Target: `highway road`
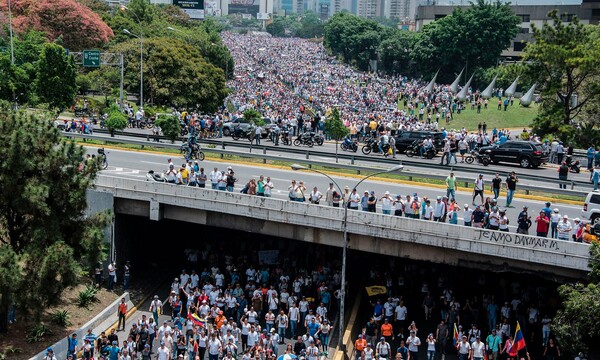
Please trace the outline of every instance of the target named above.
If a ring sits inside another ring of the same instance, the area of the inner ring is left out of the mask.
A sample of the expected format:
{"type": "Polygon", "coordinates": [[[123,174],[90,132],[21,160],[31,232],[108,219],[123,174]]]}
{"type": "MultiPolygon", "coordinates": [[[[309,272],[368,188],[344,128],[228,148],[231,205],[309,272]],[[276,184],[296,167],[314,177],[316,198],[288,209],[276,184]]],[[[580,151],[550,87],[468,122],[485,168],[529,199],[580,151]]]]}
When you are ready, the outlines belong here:
{"type": "MultiPolygon", "coordinates": [[[[450,167],[455,167],[454,171],[457,177],[471,177],[475,178],[480,169],[485,169],[486,172],[492,171],[496,171],[503,177],[510,172],[514,171],[519,175],[528,175],[533,177],[537,176],[555,178],[558,180],[557,166],[545,165],[537,169],[530,168],[526,169],[520,167],[516,164],[505,164],[491,165],[484,167],[480,164],[472,164],[460,163],[460,158],[457,165],[452,163],[448,170],[432,167],[426,167],[429,165],[438,165],[441,159],[439,156],[431,160],[423,159],[416,157],[410,158],[403,154],[397,154],[395,158],[399,161],[405,160],[415,162],[424,165],[421,167],[414,167],[415,173],[441,175],[447,176],[449,171],[450,167]]],[[[306,159],[305,153],[293,153],[286,150],[290,147],[282,145],[276,146],[271,142],[266,139],[262,139],[260,147],[267,147],[267,154],[272,155],[277,155],[295,158],[299,160],[306,159]]],[[[290,146],[295,149],[304,149],[317,152],[326,152],[332,155],[324,156],[310,156],[310,160],[324,161],[328,162],[335,158],[335,142],[325,142],[323,146],[315,146],[311,148],[290,146]]],[[[580,174],[570,173],[568,179],[583,182],[589,182],[589,173],[584,169],[580,174]]],[[[234,140],[230,137],[211,140],[221,141],[227,144],[248,144],[248,140],[234,140]]],[[[520,183],[529,185],[548,186],[547,181],[536,181],[532,179],[522,179],[520,183]]],[[[241,153],[248,153],[250,149],[226,146],[227,150],[238,151],[241,153]]],[[[127,129],[128,132],[140,134],[148,134],[150,130],[131,129],[127,129]]],[[[356,160],[354,164],[367,166],[375,164],[368,161],[360,161],[356,160]]],[[[138,137],[129,137],[125,135],[117,135],[116,138],[123,139],[142,140],[138,137]]],[[[339,162],[345,164],[350,164],[350,160],[340,159],[339,162]]],[[[109,134],[95,133],[95,135],[109,138],[109,134]]],[[[350,152],[345,152],[340,149],[338,153],[343,153],[347,155],[355,154],[350,152]]],[[[368,156],[374,158],[381,158],[381,155],[373,154],[368,156]]],[[[356,154],[361,157],[364,156],[359,149],[356,154]]],[[[175,144],[181,144],[180,140],[175,142],[175,144]]],[[[252,150],[256,153],[256,148],[252,150]]],[[[486,178],[491,178],[491,176],[486,176],[486,178]]],[[[201,146],[205,147],[206,143],[201,146]]],[[[152,141],[148,143],[151,145],[152,141]]]]}
{"type": "MultiPolygon", "coordinates": [[[[238,182],[234,191],[239,192],[250,178],[257,178],[261,175],[270,176],[274,185],[273,196],[278,198],[287,199],[288,189],[291,179],[303,180],[309,192],[315,185],[323,194],[328,186],[329,180],[324,176],[313,172],[285,170],[271,167],[262,167],[258,164],[251,164],[247,165],[217,161],[203,161],[199,164],[208,174],[215,166],[220,170],[224,170],[231,165],[235,171],[238,182]]],[[[145,180],[147,171],[151,170],[163,172],[167,169],[169,155],[118,150],[108,150],[108,157],[109,167],[101,173],[112,176],[145,180]]],[[[379,198],[387,190],[393,195],[400,194],[404,197],[416,193],[421,197],[425,195],[434,200],[438,195],[445,195],[445,190],[417,184],[399,184],[382,181],[366,180],[358,190],[361,195],[365,190],[374,190],[379,198]]],[[[544,201],[539,201],[516,198],[512,201],[514,208],[509,208],[507,214],[512,227],[516,225],[518,213],[524,205],[529,205],[529,212],[534,218],[544,206],[544,201]]],[[[556,203],[552,207],[558,207],[562,214],[568,215],[570,219],[581,216],[581,206],[556,203]]],[[[358,177],[332,176],[342,188],[346,186],[352,187],[359,181],[358,177]]],[[[472,204],[471,192],[459,192],[456,196],[459,205],[472,204]]],[[[172,156],[172,160],[177,166],[186,161],[181,157],[172,156]]],[[[505,204],[505,197],[501,197],[498,202],[501,207],[505,204]]],[[[96,153],[96,148],[88,147],[89,153],[96,153]]],[[[405,167],[405,171],[411,171],[410,167],[405,167]]],[[[484,195],[489,196],[490,192],[484,195]]],[[[530,232],[534,231],[533,227],[530,232]]]]}

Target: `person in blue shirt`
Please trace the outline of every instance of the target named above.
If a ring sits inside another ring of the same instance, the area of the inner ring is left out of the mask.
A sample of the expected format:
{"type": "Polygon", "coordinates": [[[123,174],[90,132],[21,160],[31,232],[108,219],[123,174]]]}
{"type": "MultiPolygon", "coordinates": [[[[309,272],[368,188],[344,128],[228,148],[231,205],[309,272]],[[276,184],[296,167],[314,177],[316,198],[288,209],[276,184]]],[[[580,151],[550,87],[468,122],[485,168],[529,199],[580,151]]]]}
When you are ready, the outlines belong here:
{"type": "Polygon", "coordinates": [[[174,326],[175,326],[181,331],[183,327],[184,321],[184,320],[179,314],[174,320],[174,326]]]}
{"type": "Polygon", "coordinates": [[[113,340],[112,345],[109,350],[109,360],[118,360],[118,355],[119,357],[120,350],[118,346],[117,341],[114,341],[113,340]]]}
{"type": "Polygon", "coordinates": [[[595,150],[594,146],[590,145],[590,146],[587,150],[587,169],[590,171],[594,170],[593,169],[594,159],[596,151],[595,150]]]}
{"type": "Polygon", "coordinates": [[[546,202],[544,208],[542,208],[542,212],[543,210],[545,214],[549,219],[552,212],[551,204],[550,202],[546,202]]]}
{"type": "Polygon", "coordinates": [[[69,338],[68,339],[68,344],[67,355],[72,354],[70,355],[74,355],[77,351],[77,345],[78,343],[77,334],[73,333],[71,337],[69,338]]]}
{"type": "Polygon", "coordinates": [[[320,328],[320,324],[315,321],[317,320],[313,317],[309,323],[307,325],[307,329],[311,337],[315,338],[316,335],[320,328]]]}

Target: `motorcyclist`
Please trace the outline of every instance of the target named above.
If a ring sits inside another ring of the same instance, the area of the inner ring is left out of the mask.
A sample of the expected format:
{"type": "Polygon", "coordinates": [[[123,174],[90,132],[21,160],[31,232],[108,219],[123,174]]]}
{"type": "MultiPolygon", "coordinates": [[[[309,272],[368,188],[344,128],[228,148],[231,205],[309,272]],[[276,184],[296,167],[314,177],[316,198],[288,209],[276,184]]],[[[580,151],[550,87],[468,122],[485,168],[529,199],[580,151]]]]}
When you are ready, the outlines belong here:
{"type": "Polygon", "coordinates": [[[379,149],[380,153],[386,155],[384,150],[383,148],[389,149],[389,136],[385,132],[380,136],[379,145],[379,149]]]}
{"type": "Polygon", "coordinates": [[[195,132],[196,134],[196,129],[193,125],[189,127],[188,140],[188,148],[186,154],[186,161],[189,161],[192,157],[193,152],[194,150],[194,146],[196,143],[196,139],[195,132]]]}
{"type": "Polygon", "coordinates": [[[433,142],[431,138],[432,137],[428,137],[424,139],[420,147],[420,156],[424,158],[424,154],[428,154],[427,153],[433,146],[433,142]]]}

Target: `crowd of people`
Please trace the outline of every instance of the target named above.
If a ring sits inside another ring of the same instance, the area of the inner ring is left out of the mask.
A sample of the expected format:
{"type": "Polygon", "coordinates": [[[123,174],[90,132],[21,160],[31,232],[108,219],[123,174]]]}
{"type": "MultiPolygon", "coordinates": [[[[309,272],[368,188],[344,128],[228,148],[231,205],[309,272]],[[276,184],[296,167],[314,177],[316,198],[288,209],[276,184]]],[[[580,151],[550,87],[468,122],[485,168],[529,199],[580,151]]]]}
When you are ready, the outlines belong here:
{"type": "MultiPolygon", "coordinates": [[[[512,219],[516,233],[533,235],[567,241],[591,242],[595,237],[590,225],[578,218],[574,218],[572,223],[566,214],[561,215],[559,209],[548,202],[534,213],[527,205],[522,207],[521,211],[515,211],[511,217],[510,210],[519,179],[513,170],[504,180],[498,172],[492,179],[485,179],[481,173],[473,179],[472,203],[458,204],[456,198],[458,180],[452,171],[445,180],[446,190],[445,195],[432,196],[415,193],[405,195],[393,194],[388,191],[378,195],[374,190],[351,189],[347,186],[342,189],[337,189],[332,182],[327,189],[321,190],[316,186],[311,186],[300,180],[292,180],[286,185],[275,185],[269,176],[262,175],[248,179],[239,191],[244,194],[268,197],[273,197],[273,189],[277,188],[287,193],[287,200],[336,207],[347,207],[351,210],[373,212],[416,219],[509,232],[512,219]],[[506,201],[503,207],[499,202],[502,189],[506,191],[506,201]]],[[[198,161],[183,163],[178,171],[169,158],[169,169],[166,174],[167,181],[177,184],[231,192],[236,191],[238,180],[232,167],[228,166],[225,170],[220,170],[216,167],[209,173],[199,165],[198,161]]]]}

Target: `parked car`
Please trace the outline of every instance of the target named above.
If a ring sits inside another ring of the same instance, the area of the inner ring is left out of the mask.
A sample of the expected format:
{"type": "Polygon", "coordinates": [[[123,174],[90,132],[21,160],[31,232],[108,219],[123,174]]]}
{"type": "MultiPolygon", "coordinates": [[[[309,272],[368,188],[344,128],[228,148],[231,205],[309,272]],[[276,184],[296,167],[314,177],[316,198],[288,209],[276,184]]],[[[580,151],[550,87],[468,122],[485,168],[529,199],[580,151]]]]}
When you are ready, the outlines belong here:
{"type": "Polygon", "coordinates": [[[583,207],[582,214],[583,218],[590,221],[593,224],[600,223],[600,191],[592,191],[587,194],[583,207]]]}
{"type": "MultiPolygon", "coordinates": [[[[240,117],[228,122],[223,123],[223,136],[230,136],[233,132],[234,127],[239,126],[242,131],[247,132],[251,125],[250,125],[249,121],[242,117],[240,117]]],[[[265,117],[263,119],[266,125],[262,129],[261,133],[263,138],[267,137],[273,125],[270,119],[265,117]]]]}
{"type": "Polygon", "coordinates": [[[509,140],[502,144],[487,146],[479,148],[479,153],[487,153],[494,164],[501,162],[514,163],[518,164],[524,168],[532,167],[536,168],[548,161],[548,157],[544,153],[542,145],[532,141],[517,141],[509,140]]]}
{"type": "Polygon", "coordinates": [[[405,152],[406,149],[412,145],[415,140],[423,139],[429,137],[433,138],[434,145],[437,151],[441,150],[443,147],[443,132],[419,131],[403,131],[395,136],[396,142],[396,146],[397,152],[401,153],[405,152]]]}

